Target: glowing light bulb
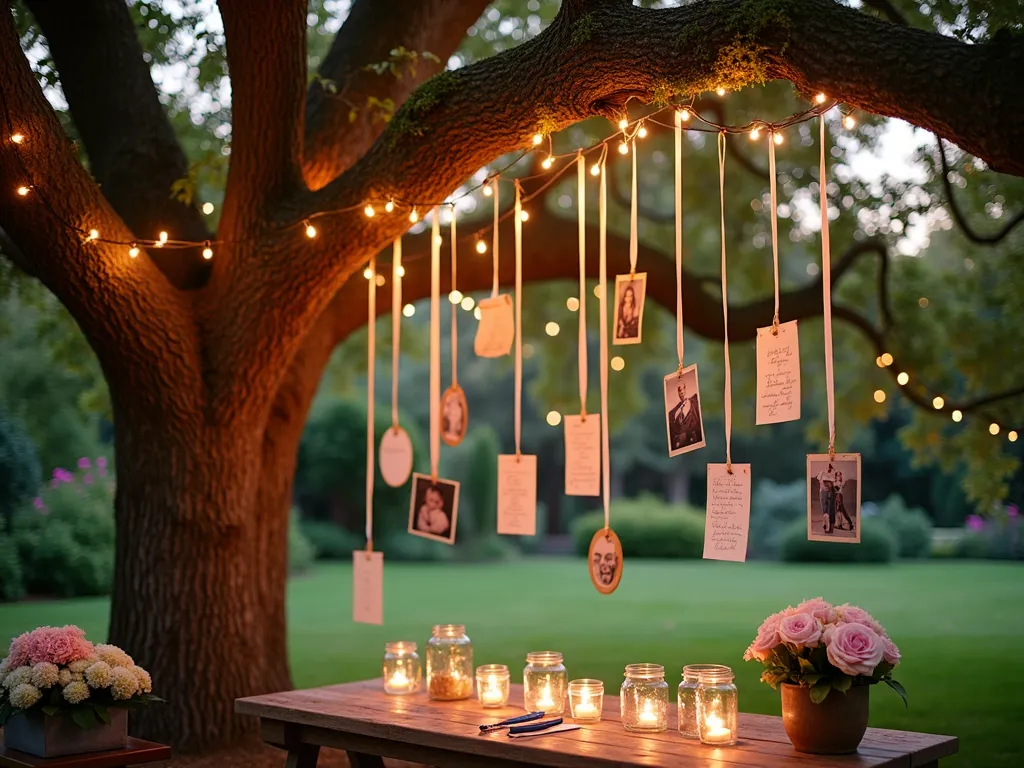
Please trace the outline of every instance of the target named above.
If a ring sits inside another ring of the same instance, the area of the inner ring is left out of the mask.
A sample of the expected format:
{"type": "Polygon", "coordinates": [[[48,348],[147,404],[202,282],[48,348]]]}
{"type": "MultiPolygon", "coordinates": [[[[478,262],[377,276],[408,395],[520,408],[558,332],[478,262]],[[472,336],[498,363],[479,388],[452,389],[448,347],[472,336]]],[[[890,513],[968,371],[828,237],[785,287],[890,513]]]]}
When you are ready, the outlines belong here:
{"type": "Polygon", "coordinates": [[[560,327],[558,323],[551,321],[546,324],[545,329],[546,334],[553,337],[559,334],[560,330],[560,327]]]}
{"type": "Polygon", "coordinates": [[[936,396],[932,402],[933,408],[937,410],[941,410],[944,406],[944,399],[940,396],[936,396]]]}
{"type": "Polygon", "coordinates": [[[597,163],[595,163],[591,166],[590,171],[591,175],[596,176],[600,175],[600,165],[597,163]]]}
{"type": "Polygon", "coordinates": [[[625,155],[629,153],[629,147],[627,143],[623,141],[619,145],[618,150],[620,154],[625,155]]]}
{"type": "Polygon", "coordinates": [[[846,115],[843,120],[843,125],[847,130],[851,130],[855,128],[856,124],[856,120],[850,115],[846,115]]]}
{"type": "Polygon", "coordinates": [[[202,211],[205,215],[209,215],[213,213],[215,209],[214,203],[209,202],[205,202],[202,207],[202,211]]]}
{"type": "Polygon", "coordinates": [[[638,129],[638,130],[637,134],[639,138],[645,138],[648,134],[646,127],[642,126],[638,129]]]}
{"type": "Polygon", "coordinates": [[[155,247],[162,248],[166,243],[168,239],[168,232],[164,231],[159,232],[157,243],[155,243],[155,247]]]}
{"type": "Polygon", "coordinates": [[[475,248],[478,253],[482,254],[486,253],[487,249],[486,243],[482,240],[477,240],[475,248]]]}
{"type": "Polygon", "coordinates": [[[578,298],[574,296],[567,298],[566,305],[568,310],[574,312],[578,311],[580,306],[580,302],[578,298]]]}
{"type": "Polygon", "coordinates": [[[474,308],[475,304],[475,300],[469,296],[465,296],[462,300],[460,304],[461,308],[466,311],[470,311],[474,308]]]}
{"type": "Polygon", "coordinates": [[[404,277],[406,272],[404,266],[399,265],[396,271],[398,277],[404,277]]]}
{"type": "Polygon", "coordinates": [[[902,386],[906,385],[909,381],[909,374],[905,372],[900,372],[897,377],[897,382],[902,386]]]}
{"type": "Polygon", "coordinates": [[[620,130],[624,130],[626,129],[628,125],[628,121],[625,117],[619,120],[618,126],[620,130]]]}
{"type": "Polygon", "coordinates": [[[484,196],[488,196],[488,197],[492,196],[493,192],[493,191],[490,185],[486,185],[488,186],[484,186],[482,191],[484,196]]]}
{"type": "Polygon", "coordinates": [[[683,122],[689,121],[691,116],[688,109],[684,109],[681,113],[681,118],[683,122]]]}
{"type": "Polygon", "coordinates": [[[553,157],[549,156],[542,162],[542,168],[548,169],[552,167],[554,161],[553,157]]]}
{"type": "Polygon", "coordinates": [[[443,243],[443,239],[441,235],[439,233],[438,235],[434,237],[434,240],[435,244],[440,245],[443,243]]]}
{"type": "Polygon", "coordinates": [[[962,419],[963,415],[960,410],[955,410],[951,412],[951,417],[953,421],[959,423],[962,419]]]}
{"type": "Polygon", "coordinates": [[[625,365],[625,362],[623,358],[619,356],[616,356],[611,359],[610,364],[612,369],[616,371],[620,371],[624,369],[625,365]]]}
{"type": "Polygon", "coordinates": [[[989,429],[990,434],[994,436],[999,434],[1000,428],[998,423],[994,422],[990,424],[989,429]]]}
{"type": "Polygon", "coordinates": [[[532,143],[535,145],[540,145],[543,140],[543,135],[539,133],[535,133],[532,138],[532,143]]]}
{"type": "Polygon", "coordinates": [[[1018,434],[1015,430],[1008,431],[1007,437],[1010,442],[1015,442],[1018,438],[1018,434]]]}
{"type": "Polygon", "coordinates": [[[136,244],[133,242],[128,252],[130,257],[134,259],[138,256],[140,251],[136,244]]]}
{"type": "Polygon", "coordinates": [[[462,302],[463,295],[459,290],[454,290],[449,293],[449,300],[451,304],[458,304],[462,302]]]}
{"type": "Polygon", "coordinates": [[[417,211],[414,207],[409,215],[409,222],[415,223],[419,220],[419,216],[417,211]]]}
{"type": "Polygon", "coordinates": [[[364,277],[368,280],[372,279],[374,276],[374,272],[369,266],[363,272],[364,277]]]}
{"type": "Polygon", "coordinates": [[[560,413],[553,410],[548,413],[546,417],[547,423],[551,426],[557,426],[562,422],[562,417],[560,413]]]}
{"type": "Polygon", "coordinates": [[[385,205],[385,212],[389,213],[393,212],[395,207],[393,200],[388,200],[385,205]]]}
{"type": "Polygon", "coordinates": [[[385,285],[386,279],[383,274],[377,274],[374,279],[375,284],[380,287],[385,285]]]}
{"type": "Polygon", "coordinates": [[[890,366],[894,361],[893,357],[890,353],[886,352],[881,355],[881,360],[884,366],[890,366]]]}
{"type": "Polygon", "coordinates": [[[402,312],[405,317],[412,317],[415,313],[415,306],[411,304],[405,304],[403,308],[402,312]]]}
{"type": "Polygon", "coordinates": [[[716,94],[720,97],[724,96],[726,94],[726,90],[724,88],[720,87],[716,89],[716,94]]]}
{"type": "Polygon", "coordinates": [[[210,245],[208,240],[202,252],[202,255],[205,260],[210,260],[213,256],[213,251],[210,245]]]}
{"type": "Polygon", "coordinates": [[[883,390],[879,389],[874,392],[874,398],[875,402],[880,403],[884,402],[886,398],[886,394],[883,390]]]}
{"type": "Polygon", "coordinates": [[[755,140],[759,139],[760,135],[760,128],[754,128],[749,132],[749,137],[751,140],[755,140]]]}
{"type": "Polygon", "coordinates": [[[602,286],[599,284],[594,286],[593,292],[595,297],[600,298],[602,293],[602,286]]]}
{"type": "Polygon", "coordinates": [[[305,224],[305,233],[307,237],[311,239],[316,237],[317,231],[315,227],[311,223],[307,221],[305,224]]]}
{"type": "Polygon", "coordinates": [[[16,191],[19,196],[27,196],[30,190],[28,186],[23,185],[18,187],[16,191]]]}
{"type": "Polygon", "coordinates": [[[372,218],[375,214],[375,210],[372,204],[367,204],[364,209],[364,213],[368,218],[372,218]]]}
{"type": "Polygon", "coordinates": [[[11,135],[11,140],[13,144],[19,145],[23,143],[25,138],[23,134],[19,133],[15,133],[11,135]]]}
{"type": "Polygon", "coordinates": [[[94,228],[90,229],[88,235],[86,239],[88,241],[93,241],[99,239],[99,231],[94,228]]]}
{"type": "Polygon", "coordinates": [[[479,306],[473,310],[473,312],[474,318],[479,321],[481,318],[481,311],[479,306]]]}
{"type": "Polygon", "coordinates": [[[815,98],[816,103],[823,104],[826,100],[826,94],[820,91],[815,98]]]}
{"type": "Polygon", "coordinates": [[[783,143],[784,139],[783,134],[775,132],[773,135],[773,139],[775,144],[779,145],[783,143]]]}
{"type": "Polygon", "coordinates": [[[520,212],[520,220],[524,222],[529,220],[529,215],[528,211],[524,210],[520,212]]]}
{"type": "Polygon", "coordinates": [[[883,361],[881,356],[877,356],[879,357],[876,357],[876,363],[877,367],[881,368],[885,367],[885,365],[883,361]]]}

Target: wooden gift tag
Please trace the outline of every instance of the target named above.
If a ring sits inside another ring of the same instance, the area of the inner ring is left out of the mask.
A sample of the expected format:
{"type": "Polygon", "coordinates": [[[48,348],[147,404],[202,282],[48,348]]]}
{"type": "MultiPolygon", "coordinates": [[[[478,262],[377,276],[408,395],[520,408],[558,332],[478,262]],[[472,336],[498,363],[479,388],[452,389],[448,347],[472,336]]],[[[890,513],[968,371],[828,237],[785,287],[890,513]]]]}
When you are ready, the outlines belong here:
{"type": "Polygon", "coordinates": [[[505,535],[523,535],[532,536],[536,534],[537,459],[536,455],[498,455],[498,492],[497,533],[505,535]]]}
{"type": "Polygon", "coordinates": [[[383,625],[383,552],[359,550],[353,552],[353,621],[360,623],[383,625]]]}
{"type": "Polygon", "coordinates": [[[800,419],[801,403],[800,359],[797,320],[778,325],[778,334],[774,335],[772,326],[757,329],[756,351],[757,379],[756,424],[772,424],[800,419]]]}
{"type": "Polygon", "coordinates": [[[585,418],[579,415],[564,415],[565,463],[565,491],[566,495],[585,496],[599,496],[601,476],[601,414],[587,414],[585,418]]]}
{"type": "Polygon", "coordinates": [[[703,558],[745,562],[748,541],[751,485],[750,464],[732,464],[731,475],[726,464],[707,464],[707,498],[704,551],[703,558]]]}

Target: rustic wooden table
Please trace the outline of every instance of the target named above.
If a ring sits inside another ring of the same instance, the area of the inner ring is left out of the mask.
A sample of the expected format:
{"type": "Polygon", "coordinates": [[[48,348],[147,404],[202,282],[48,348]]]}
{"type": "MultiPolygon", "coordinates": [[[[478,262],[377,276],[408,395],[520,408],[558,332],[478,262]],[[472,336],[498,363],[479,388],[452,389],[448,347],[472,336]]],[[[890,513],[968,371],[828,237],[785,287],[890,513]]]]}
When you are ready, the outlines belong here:
{"type": "Polygon", "coordinates": [[[5,768],[122,768],[160,760],[171,759],[171,749],[167,746],[130,737],[125,749],[51,758],[40,758],[0,746],[0,767],[5,768]]]}
{"type": "Polygon", "coordinates": [[[585,725],[582,730],[511,741],[504,732],[480,736],[478,725],[522,714],[522,686],[514,685],[508,708],[484,710],[475,699],[453,702],[431,702],[423,692],[408,696],[386,696],[380,679],[327,687],[236,699],[236,713],[260,717],[263,740],[289,751],[287,768],[313,768],[321,746],[347,750],[353,768],[381,768],[383,756],[448,768],[523,768],[527,766],[548,766],[554,768],[623,768],[642,765],[657,768],[758,766],[762,768],[840,768],[862,766],[936,767],[939,759],[957,753],[956,737],[869,728],[857,754],[844,756],[815,756],[796,752],[786,738],[780,717],[740,714],[739,744],[719,749],[681,738],[675,728],[675,706],[671,706],[669,731],[646,735],[626,733],[620,724],[618,696],[605,696],[602,722],[585,725]]]}

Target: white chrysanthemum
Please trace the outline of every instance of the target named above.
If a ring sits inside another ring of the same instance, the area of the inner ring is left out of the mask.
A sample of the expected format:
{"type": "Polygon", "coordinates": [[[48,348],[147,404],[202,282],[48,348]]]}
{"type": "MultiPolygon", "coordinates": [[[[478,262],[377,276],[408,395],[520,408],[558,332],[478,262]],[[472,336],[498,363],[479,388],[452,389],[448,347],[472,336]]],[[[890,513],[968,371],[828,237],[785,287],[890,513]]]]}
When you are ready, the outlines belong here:
{"type": "Polygon", "coordinates": [[[95,646],[95,650],[100,659],[108,664],[112,667],[129,667],[134,666],[134,661],[128,654],[118,647],[111,645],[100,644],[95,646]]]}
{"type": "Polygon", "coordinates": [[[0,674],[8,672],[10,668],[10,656],[0,660],[0,674]]]}
{"type": "Polygon", "coordinates": [[[111,667],[105,661],[98,661],[92,665],[84,672],[85,680],[91,688],[106,688],[110,686],[112,678],[111,673],[111,667]]]}
{"type": "Polygon", "coordinates": [[[81,672],[71,672],[71,682],[84,682],[84,674],[81,672]]]}
{"type": "Polygon", "coordinates": [[[133,670],[123,667],[114,667],[111,672],[112,677],[111,688],[111,692],[114,699],[119,700],[125,700],[129,699],[138,691],[139,683],[137,678],[133,670]]]}
{"type": "Polygon", "coordinates": [[[27,666],[23,666],[15,669],[10,672],[4,682],[4,685],[10,692],[20,685],[31,682],[32,668],[27,666]]]}
{"type": "Polygon", "coordinates": [[[85,700],[89,697],[90,693],[88,685],[83,681],[74,681],[63,688],[63,696],[70,704],[77,704],[85,700]]]}
{"type": "Polygon", "coordinates": [[[89,658],[91,659],[77,660],[72,662],[67,666],[72,673],[84,673],[84,671],[98,660],[97,658],[89,658]]]}
{"type": "Polygon", "coordinates": [[[58,675],[58,682],[60,686],[64,687],[71,683],[73,678],[72,674],[69,669],[65,668],[60,668],[58,675]]]}
{"type": "Polygon", "coordinates": [[[139,693],[148,694],[152,692],[152,682],[150,674],[144,669],[140,667],[134,667],[132,670],[137,679],[139,693]]]}
{"type": "Polygon", "coordinates": [[[42,696],[41,691],[36,687],[28,683],[21,683],[11,690],[9,697],[9,701],[14,708],[25,709],[31,707],[39,701],[42,696]]]}
{"type": "Polygon", "coordinates": [[[55,664],[47,662],[42,662],[33,666],[31,680],[32,684],[41,689],[50,688],[58,682],[59,674],[59,668],[55,664]]]}

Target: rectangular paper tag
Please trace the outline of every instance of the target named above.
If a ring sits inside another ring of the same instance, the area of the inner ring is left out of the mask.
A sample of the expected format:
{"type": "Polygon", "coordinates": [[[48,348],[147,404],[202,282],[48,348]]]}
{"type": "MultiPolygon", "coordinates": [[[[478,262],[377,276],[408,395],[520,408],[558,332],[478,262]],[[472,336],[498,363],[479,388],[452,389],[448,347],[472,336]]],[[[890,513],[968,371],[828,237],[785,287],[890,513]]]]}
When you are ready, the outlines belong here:
{"type": "Polygon", "coordinates": [[[564,415],[565,462],[565,495],[584,496],[599,496],[601,475],[601,449],[600,414],[587,414],[586,419],[579,415],[564,415]]]}
{"type": "Polygon", "coordinates": [[[725,560],[741,562],[745,561],[748,541],[751,488],[750,464],[734,464],[730,475],[726,464],[707,464],[707,499],[704,548],[703,557],[707,559],[725,560]]]}
{"type": "Polygon", "coordinates": [[[353,622],[382,625],[383,621],[383,553],[378,551],[368,552],[361,550],[353,552],[353,622]]]}
{"type": "Polygon", "coordinates": [[[772,424],[800,419],[801,402],[800,364],[797,320],[778,325],[778,335],[773,335],[771,327],[757,329],[756,353],[757,379],[756,424],[772,424]]]}
{"type": "Polygon", "coordinates": [[[504,535],[525,535],[532,536],[536,534],[537,459],[536,455],[498,455],[498,489],[497,532],[504,535]]]}

